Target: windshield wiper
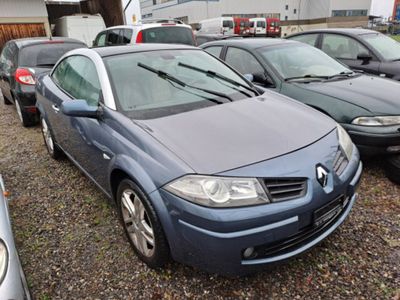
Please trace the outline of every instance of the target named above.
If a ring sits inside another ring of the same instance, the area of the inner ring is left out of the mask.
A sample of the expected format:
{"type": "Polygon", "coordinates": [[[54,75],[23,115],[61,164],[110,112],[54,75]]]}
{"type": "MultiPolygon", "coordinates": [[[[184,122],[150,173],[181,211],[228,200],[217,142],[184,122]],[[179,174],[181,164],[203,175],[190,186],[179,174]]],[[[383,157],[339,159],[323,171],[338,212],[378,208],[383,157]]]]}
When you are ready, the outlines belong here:
{"type": "Polygon", "coordinates": [[[329,79],[332,79],[338,77],[344,77],[342,76],[349,77],[353,76],[357,73],[350,71],[343,71],[343,72],[330,76],[329,75],[329,79]]]}
{"type": "Polygon", "coordinates": [[[254,93],[254,94],[258,96],[259,95],[258,91],[253,88],[252,88],[234,80],[216,72],[211,70],[206,70],[190,65],[180,62],[179,61],[178,66],[180,66],[186,68],[203,73],[210,77],[220,79],[236,86],[239,86],[254,93]]]}
{"type": "MultiPolygon", "coordinates": [[[[233,99],[229,96],[223,93],[221,93],[217,91],[206,89],[198,87],[188,84],[173,76],[164,71],[155,69],[147,65],[141,63],[137,63],[138,66],[156,74],[161,78],[165,80],[168,80],[177,84],[183,87],[187,87],[205,92],[219,97],[227,99],[231,102],[233,102],[233,99]]],[[[218,101],[219,103],[220,104],[222,104],[222,102],[218,101]]],[[[213,102],[217,102],[217,101],[213,101],[213,102]]]]}
{"type": "Polygon", "coordinates": [[[285,81],[289,81],[299,79],[327,79],[331,78],[329,76],[325,76],[315,75],[308,74],[306,75],[293,77],[289,77],[284,79],[285,81]]]}
{"type": "Polygon", "coordinates": [[[46,63],[44,64],[36,64],[35,67],[54,67],[55,63],[46,63]]]}

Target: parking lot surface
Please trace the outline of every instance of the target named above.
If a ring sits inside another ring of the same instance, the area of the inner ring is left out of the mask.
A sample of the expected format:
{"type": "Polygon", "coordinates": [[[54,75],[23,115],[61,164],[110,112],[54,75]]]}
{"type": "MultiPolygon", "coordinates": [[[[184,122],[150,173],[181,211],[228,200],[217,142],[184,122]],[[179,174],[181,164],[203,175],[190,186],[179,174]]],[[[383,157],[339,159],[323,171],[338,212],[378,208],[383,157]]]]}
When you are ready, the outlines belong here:
{"type": "Polygon", "coordinates": [[[272,267],[263,272],[245,278],[227,278],[209,274],[172,262],[165,270],[157,271],[149,269],[135,256],[120,225],[113,205],[69,160],[55,161],[47,155],[39,127],[23,128],[20,124],[14,107],[4,105],[0,95],[0,171],[11,194],[10,210],[16,242],[34,299],[127,299],[230,298],[255,299],[272,297],[279,299],[400,299],[400,188],[387,180],[381,170],[379,161],[366,162],[364,175],[359,190],[360,196],[346,222],[330,237],[311,251],[287,263],[272,267]]]}

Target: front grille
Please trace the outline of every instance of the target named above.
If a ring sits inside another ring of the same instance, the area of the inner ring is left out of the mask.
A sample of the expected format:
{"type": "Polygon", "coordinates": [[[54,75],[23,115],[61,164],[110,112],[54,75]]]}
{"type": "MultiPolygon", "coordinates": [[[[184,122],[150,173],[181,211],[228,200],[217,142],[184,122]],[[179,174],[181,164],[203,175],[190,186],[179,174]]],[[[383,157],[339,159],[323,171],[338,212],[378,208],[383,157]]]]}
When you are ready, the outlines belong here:
{"type": "Polygon", "coordinates": [[[307,183],[306,179],[266,179],[264,182],[266,188],[272,202],[277,202],[289,200],[301,197],[305,195],[307,191],[307,183]]]}
{"type": "Polygon", "coordinates": [[[347,166],[348,165],[348,161],[345,154],[344,153],[340,147],[339,147],[334,160],[333,165],[333,169],[335,173],[339,176],[341,175],[347,166]]]}
{"type": "Polygon", "coordinates": [[[297,233],[291,236],[281,240],[266,244],[254,247],[254,254],[250,257],[244,259],[249,260],[267,258],[280,255],[291,252],[300,247],[308,243],[329,229],[331,224],[332,224],[342,216],[351,201],[345,201],[346,197],[342,196],[329,203],[327,206],[332,206],[336,205],[341,207],[341,211],[334,215],[329,218],[323,220],[323,222],[317,222],[314,215],[313,224],[307,226],[302,229],[297,233]]]}

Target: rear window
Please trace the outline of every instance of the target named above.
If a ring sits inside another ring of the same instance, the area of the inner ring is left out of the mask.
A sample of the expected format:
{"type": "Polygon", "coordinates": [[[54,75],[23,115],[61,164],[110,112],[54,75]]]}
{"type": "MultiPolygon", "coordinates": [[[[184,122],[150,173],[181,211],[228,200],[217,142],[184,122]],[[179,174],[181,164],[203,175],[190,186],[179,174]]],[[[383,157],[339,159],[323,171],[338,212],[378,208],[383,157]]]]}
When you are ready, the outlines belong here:
{"type": "Polygon", "coordinates": [[[36,44],[38,45],[27,46],[21,49],[19,56],[19,65],[27,67],[37,67],[41,66],[46,67],[50,67],[54,65],[65,53],[71,50],[79,48],[86,48],[85,44],[71,43],[54,43],[48,42],[50,43],[36,44]]]}
{"type": "Polygon", "coordinates": [[[233,21],[228,20],[224,20],[223,23],[223,27],[228,28],[234,28],[234,26],[233,21]]]}
{"type": "Polygon", "coordinates": [[[142,31],[143,37],[143,43],[165,43],[178,44],[195,45],[195,43],[191,29],[185,27],[169,26],[165,26],[161,27],[158,27],[146,29],[142,31]]]}

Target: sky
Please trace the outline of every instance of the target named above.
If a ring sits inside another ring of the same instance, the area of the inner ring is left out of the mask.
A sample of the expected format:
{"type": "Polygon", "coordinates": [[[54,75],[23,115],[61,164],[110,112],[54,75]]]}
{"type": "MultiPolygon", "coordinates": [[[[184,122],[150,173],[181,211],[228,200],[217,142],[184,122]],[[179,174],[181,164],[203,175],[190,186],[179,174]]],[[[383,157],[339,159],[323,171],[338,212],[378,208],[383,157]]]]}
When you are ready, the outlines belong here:
{"type": "Polygon", "coordinates": [[[387,18],[390,16],[392,16],[394,5],[394,0],[372,0],[371,15],[382,16],[385,18],[387,18]]]}

